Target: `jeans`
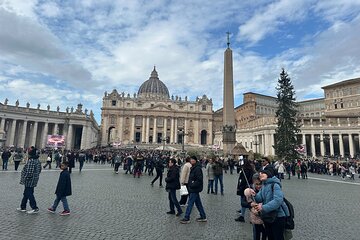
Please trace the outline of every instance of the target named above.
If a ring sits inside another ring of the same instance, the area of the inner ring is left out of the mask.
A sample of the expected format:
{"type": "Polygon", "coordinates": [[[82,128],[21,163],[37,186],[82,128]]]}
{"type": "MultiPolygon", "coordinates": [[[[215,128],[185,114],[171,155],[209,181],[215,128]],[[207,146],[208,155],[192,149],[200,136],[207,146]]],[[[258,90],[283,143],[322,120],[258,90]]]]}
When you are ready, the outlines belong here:
{"type": "Polygon", "coordinates": [[[26,206],[28,199],[30,203],[30,207],[33,209],[38,209],[34,195],[34,187],[25,187],[23,195],[23,198],[20,205],[21,209],[26,209],[26,206]]]}
{"type": "Polygon", "coordinates": [[[213,189],[214,181],[213,179],[210,180],[209,178],[208,183],[208,191],[207,191],[209,194],[210,190],[212,194],[214,191],[213,189]]]}
{"type": "Polygon", "coordinates": [[[20,161],[14,161],[15,167],[15,171],[17,171],[20,163],[20,161]]]}
{"type": "Polygon", "coordinates": [[[66,196],[61,197],[57,195],[52,207],[53,210],[57,210],[56,209],[60,201],[62,202],[64,210],[66,211],[70,211],[67,200],[66,196]]]}
{"type": "Polygon", "coordinates": [[[175,206],[177,209],[178,213],[182,213],[182,210],[179,203],[177,199],[176,192],[176,190],[174,189],[169,189],[168,195],[170,210],[171,212],[175,212],[175,206]]]}
{"type": "Polygon", "coordinates": [[[186,219],[190,219],[190,215],[194,204],[194,202],[200,214],[200,217],[205,219],[206,217],[206,215],[200,198],[200,194],[198,193],[189,193],[189,197],[188,204],[184,218],[186,219]]]}
{"type": "Polygon", "coordinates": [[[285,221],[285,217],[277,217],[273,223],[269,224],[270,223],[265,223],[265,230],[267,237],[268,235],[268,240],[284,240],[285,221]]]}
{"type": "Polygon", "coordinates": [[[8,162],[8,160],[3,160],[2,170],[3,168],[3,170],[7,170],[8,162]]]}
{"type": "Polygon", "coordinates": [[[83,161],[79,161],[79,171],[81,172],[82,169],[84,165],[84,161],[82,160],[83,161]]]}
{"type": "Polygon", "coordinates": [[[119,172],[118,171],[120,164],[121,163],[115,163],[115,170],[114,168],[115,172],[119,172]]]}
{"type": "Polygon", "coordinates": [[[43,166],[44,170],[48,165],[50,170],[51,168],[51,161],[47,161],[45,165],[43,166]]]}
{"type": "Polygon", "coordinates": [[[220,183],[220,190],[222,195],[224,191],[223,182],[223,176],[222,174],[220,175],[215,175],[214,182],[215,180],[215,192],[217,195],[218,189],[218,180],[220,183]]]}
{"type": "Polygon", "coordinates": [[[244,200],[242,200],[242,198],[245,198],[245,200],[246,202],[246,198],[245,196],[243,197],[240,197],[240,201],[241,211],[240,216],[245,217],[245,213],[247,208],[242,206],[241,202],[244,201],[244,200]]]}
{"type": "Polygon", "coordinates": [[[160,178],[160,184],[158,185],[162,186],[162,182],[163,174],[161,170],[157,170],[156,168],[156,174],[157,174],[155,178],[153,179],[151,183],[154,184],[155,181],[159,178],[160,178]]]}

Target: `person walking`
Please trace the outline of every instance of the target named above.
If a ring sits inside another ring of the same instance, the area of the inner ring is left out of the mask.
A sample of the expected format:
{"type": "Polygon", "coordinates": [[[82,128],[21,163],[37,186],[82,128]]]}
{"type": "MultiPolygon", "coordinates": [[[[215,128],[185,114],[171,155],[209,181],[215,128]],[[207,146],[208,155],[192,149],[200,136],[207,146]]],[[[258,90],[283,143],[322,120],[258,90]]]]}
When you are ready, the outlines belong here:
{"type": "Polygon", "coordinates": [[[213,166],[214,166],[213,162],[214,160],[212,159],[211,158],[206,166],[206,173],[208,181],[207,195],[208,194],[209,194],[211,190],[211,193],[214,193],[213,185],[214,181],[214,171],[213,166]]]}
{"type": "Polygon", "coordinates": [[[9,169],[7,169],[8,165],[8,162],[11,156],[11,154],[9,150],[7,149],[5,149],[1,156],[2,160],[2,170],[6,170],[5,171],[9,169]]]}
{"type": "Polygon", "coordinates": [[[218,157],[215,161],[213,168],[214,168],[214,175],[215,193],[213,194],[217,195],[218,191],[218,181],[220,184],[220,189],[221,195],[224,195],[223,177],[223,171],[224,165],[220,159],[218,157]]]}
{"type": "Polygon", "coordinates": [[[66,197],[72,195],[71,181],[70,174],[68,170],[68,163],[66,162],[62,162],[60,168],[62,171],[60,174],[55,193],[56,194],[56,198],[52,206],[53,207],[48,208],[48,212],[55,213],[57,207],[60,201],[64,204],[63,205],[64,210],[59,214],[62,216],[70,215],[70,211],[67,199],[66,197]]]}
{"type": "Polygon", "coordinates": [[[152,180],[151,185],[152,187],[154,183],[157,179],[159,179],[159,187],[163,187],[162,184],[162,180],[163,176],[164,166],[162,160],[163,159],[158,159],[156,163],[155,170],[156,168],[156,177],[152,180]]]}
{"type": "Polygon", "coordinates": [[[116,174],[118,174],[118,170],[120,166],[121,162],[121,158],[119,154],[116,154],[115,159],[115,163],[114,170],[116,174]]]}
{"type": "Polygon", "coordinates": [[[85,160],[86,160],[86,156],[84,152],[85,151],[81,151],[78,158],[79,164],[79,172],[81,172],[83,168],[85,160]]]}
{"type": "Polygon", "coordinates": [[[14,153],[14,157],[13,160],[14,158],[15,171],[17,171],[20,163],[23,159],[23,155],[21,150],[17,150],[15,154],[14,153]]]}
{"type": "Polygon", "coordinates": [[[37,204],[34,195],[34,189],[37,185],[41,171],[41,164],[39,160],[39,156],[35,147],[32,146],[29,150],[28,153],[28,160],[24,166],[21,173],[21,177],[20,184],[24,185],[24,190],[23,197],[21,203],[20,208],[17,208],[17,210],[23,212],[27,212],[29,214],[35,214],[39,212],[39,207],[38,209],[37,204]],[[29,200],[31,209],[33,210],[27,211],[26,210],[26,208],[27,202],[29,200]]]}
{"type": "Polygon", "coordinates": [[[200,194],[200,193],[203,189],[203,174],[202,170],[201,165],[197,160],[197,156],[192,156],[190,160],[190,162],[192,166],[190,171],[188,184],[189,198],[188,205],[185,214],[184,218],[180,221],[180,223],[185,224],[190,223],[190,215],[194,204],[195,204],[200,214],[200,217],[195,220],[198,222],[207,222],[207,220],[205,212],[201,201],[200,194]]]}
{"type": "MultiPolygon", "coordinates": [[[[185,159],[185,163],[182,168],[181,173],[180,179],[180,183],[183,187],[183,185],[187,187],[188,183],[191,166],[192,166],[190,162],[190,157],[186,157],[185,159]]],[[[186,205],[188,198],[189,195],[182,195],[179,203],[180,203],[181,206],[186,206],[186,205]]]]}
{"type": "Polygon", "coordinates": [[[52,155],[52,153],[49,153],[46,160],[46,164],[42,167],[45,169],[48,165],[49,167],[49,171],[51,169],[52,155]]]}
{"type": "Polygon", "coordinates": [[[167,214],[175,214],[175,206],[177,210],[176,216],[180,216],[183,212],[177,199],[176,192],[177,189],[180,189],[180,181],[179,176],[180,178],[179,168],[176,164],[176,160],[172,158],[172,159],[169,160],[169,168],[167,173],[167,177],[165,179],[166,184],[166,188],[165,188],[168,193],[168,197],[169,201],[170,211],[167,212],[167,214]]]}

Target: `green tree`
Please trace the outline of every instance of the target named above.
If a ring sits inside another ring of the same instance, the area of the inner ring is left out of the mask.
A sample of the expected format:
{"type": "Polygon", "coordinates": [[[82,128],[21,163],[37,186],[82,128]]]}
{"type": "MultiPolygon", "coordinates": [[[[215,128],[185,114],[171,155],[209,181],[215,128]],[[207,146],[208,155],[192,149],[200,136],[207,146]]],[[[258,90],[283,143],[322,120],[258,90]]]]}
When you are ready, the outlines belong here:
{"type": "Polygon", "coordinates": [[[294,88],[292,84],[291,80],[286,71],[283,68],[278,81],[278,86],[276,87],[277,93],[277,98],[278,108],[276,112],[277,121],[277,125],[275,137],[275,144],[274,146],[276,154],[279,158],[287,161],[291,161],[295,160],[299,157],[299,153],[296,151],[297,145],[297,133],[300,132],[300,126],[297,117],[298,112],[297,107],[294,88]]]}

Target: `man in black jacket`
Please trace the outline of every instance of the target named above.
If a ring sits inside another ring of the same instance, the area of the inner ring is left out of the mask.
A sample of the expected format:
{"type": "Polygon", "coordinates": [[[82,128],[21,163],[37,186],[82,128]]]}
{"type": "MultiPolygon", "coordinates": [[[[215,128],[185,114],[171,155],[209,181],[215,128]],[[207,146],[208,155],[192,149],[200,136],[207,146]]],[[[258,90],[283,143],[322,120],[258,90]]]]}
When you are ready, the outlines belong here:
{"type": "Polygon", "coordinates": [[[201,201],[200,194],[199,194],[203,189],[203,174],[202,170],[201,165],[197,160],[197,156],[192,156],[190,162],[192,166],[190,170],[189,180],[188,183],[187,188],[188,186],[189,197],[188,204],[184,218],[179,222],[183,224],[190,223],[190,215],[194,204],[195,204],[200,214],[200,217],[195,220],[198,222],[207,222],[206,215],[201,201]]]}
{"type": "Polygon", "coordinates": [[[180,177],[179,168],[176,164],[176,160],[172,158],[172,159],[169,160],[169,166],[167,176],[165,179],[166,185],[166,190],[168,193],[168,197],[169,201],[170,211],[167,212],[167,214],[175,214],[175,208],[176,206],[178,212],[175,216],[180,216],[183,212],[177,199],[176,194],[176,190],[181,188],[180,187],[180,177]]]}

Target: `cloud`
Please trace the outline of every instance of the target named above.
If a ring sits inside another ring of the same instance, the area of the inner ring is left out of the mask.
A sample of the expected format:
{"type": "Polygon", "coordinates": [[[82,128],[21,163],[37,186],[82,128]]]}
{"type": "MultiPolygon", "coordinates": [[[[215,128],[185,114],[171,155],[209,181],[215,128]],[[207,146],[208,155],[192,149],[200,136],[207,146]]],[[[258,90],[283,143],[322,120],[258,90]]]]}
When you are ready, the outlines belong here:
{"type": "Polygon", "coordinates": [[[91,73],[82,67],[82,65],[65,50],[60,47],[61,44],[57,38],[47,29],[29,18],[17,15],[0,8],[0,25],[2,26],[0,29],[0,60],[14,64],[23,66],[31,71],[36,71],[54,76],[71,85],[80,87],[81,86],[88,87],[92,85],[92,80],[91,73]]]}

